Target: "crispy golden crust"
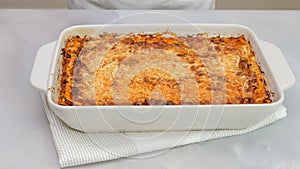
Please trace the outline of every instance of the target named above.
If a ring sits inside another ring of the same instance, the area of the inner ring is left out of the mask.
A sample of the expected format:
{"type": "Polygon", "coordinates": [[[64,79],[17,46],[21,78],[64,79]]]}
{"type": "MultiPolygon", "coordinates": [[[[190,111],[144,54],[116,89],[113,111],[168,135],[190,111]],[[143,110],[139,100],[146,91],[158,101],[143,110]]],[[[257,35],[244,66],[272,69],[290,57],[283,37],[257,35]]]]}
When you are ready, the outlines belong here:
{"type": "Polygon", "coordinates": [[[97,38],[85,37],[81,38],[77,36],[68,39],[62,53],[63,57],[60,92],[60,96],[57,104],[66,105],[145,105],[218,104],[271,103],[270,95],[266,88],[265,79],[257,63],[249,42],[243,36],[227,38],[216,37],[208,38],[200,35],[196,36],[188,37],[165,36],[158,33],[156,34],[133,34],[122,37],[110,35],[101,36],[97,38]]]}
{"type": "Polygon", "coordinates": [[[73,79],[74,70],[74,66],[78,57],[78,55],[84,44],[84,38],[80,38],[79,36],[77,36],[69,38],[64,49],[62,49],[63,60],[62,61],[62,69],[61,80],[60,91],[60,95],[58,99],[58,104],[63,105],[72,105],[75,103],[73,102],[72,87],[73,79]]]}

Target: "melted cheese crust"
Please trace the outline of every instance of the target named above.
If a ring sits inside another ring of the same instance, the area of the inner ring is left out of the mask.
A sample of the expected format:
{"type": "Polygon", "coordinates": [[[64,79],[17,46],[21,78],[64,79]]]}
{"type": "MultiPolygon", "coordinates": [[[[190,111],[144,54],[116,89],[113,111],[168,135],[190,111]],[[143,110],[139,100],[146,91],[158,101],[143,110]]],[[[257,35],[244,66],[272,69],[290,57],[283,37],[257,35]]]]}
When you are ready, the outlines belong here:
{"type": "Polygon", "coordinates": [[[250,44],[243,35],[236,37],[207,37],[202,34],[194,36],[176,36],[176,34],[167,35],[160,33],[154,34],[129,34],[125,36],[121,36],[114,34],[103,34],[97,38],[93,38],[88,36],[83,37],[75,36],[68,39],[65,46],[62,50],[63,57],[60,90],[60,95],[58,99],[58,104],[68,106],[83,105],[177,105],[188,104],[192,105],[203,104],[250,104],[271,103],[270,95],[265,82],[265,78],[256,61],[255,55],[250,44]]]}

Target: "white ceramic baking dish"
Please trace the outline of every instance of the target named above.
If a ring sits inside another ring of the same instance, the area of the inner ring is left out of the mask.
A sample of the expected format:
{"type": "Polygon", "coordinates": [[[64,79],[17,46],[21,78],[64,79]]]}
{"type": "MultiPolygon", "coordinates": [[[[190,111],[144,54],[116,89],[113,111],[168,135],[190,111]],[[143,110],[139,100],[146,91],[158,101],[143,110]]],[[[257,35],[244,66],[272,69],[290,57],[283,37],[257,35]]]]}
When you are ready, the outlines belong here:
{"type": "Polygon", "coordinates": [[[60,35],[57,41],[44,45],[38,50],[31,76],[31,84],[37,89],[46,95],[49,106],[56,115],[72,128],[86,132],[104,132],[127,131],[147,131],[170,130],[191,130],[234,129],[238,129],[245,128],[256,123],[277,110],[281,106],[284,99],[284,92],[296,82],[292,72],[279,49],[275,46],[269,43],[258,40],[255,34],[248,28],[242,25],[224,24],[153,24],[124,25],[83,25],[70,27],[64,30],[60,35]],[[140,32],[160,32],[169,30],[178,34],[191,34],[204,32],[210,35],[235,36],[243,34],[250,42],[256,55],[257,60],[265,74],[269,89],[274,92],[273,103],[269,104],[235,104],[213,105],[178,105],[156,106],[61,106],[56,103],[57,95],[53,91],[48,89],[52,87],[57,88],[58,77],[61,63],[61,48],[63,48],[65,40],[70,36],[75,35],[96,35],[103,32],[117,32],[121,33],[140,32]]]}

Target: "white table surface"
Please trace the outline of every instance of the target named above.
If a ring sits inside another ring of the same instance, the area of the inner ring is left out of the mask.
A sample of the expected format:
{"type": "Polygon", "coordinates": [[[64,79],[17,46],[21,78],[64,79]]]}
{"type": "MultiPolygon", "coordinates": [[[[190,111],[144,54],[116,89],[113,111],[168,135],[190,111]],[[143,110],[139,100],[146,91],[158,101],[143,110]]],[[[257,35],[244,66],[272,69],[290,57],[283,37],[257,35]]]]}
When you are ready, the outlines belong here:
{"type": "MultiPolygon", "coordinates": [[[[49,10],[0,10],[0,88],[1,92],[0,97],[0,169],[7,169],[19,168],[38,169],[59,168],[58,159],[52,138],[48,122],[43,109],[40,97],[37,91],[30,86],[29,79],[36,52],[41,45],[56,40],[60,32],[68,26],[79,24],[99,24],[106,23],[129,14],[139,13],[144,11],[105,11],[49,10]]],[[[248,169],[300,169],[300,111],[300,87],[298,81],[294,86],[286,92],[284,104],[288,111],[288,117],[262,129],[245,135],[238,136],[175,148],[161,155],[143,159],[128,158],[78,167],[73,168],[103,168],[107,169],[122,168],[162,168],[175,169],[186,168],[235,169],[239,168],[248,169]]],[[[167,13],[181,17],[179,19],[169,15],[149,14],[126,17],[122,20],[117,20],[116,23],[186,22],[203,23],[235,23],[245,25],[253,29],[259,38],[275,44],[281,48],[297,79],[300,79],[300,11],[212,11],[208,12],[188,11],[172,11],[167,13]]]]}

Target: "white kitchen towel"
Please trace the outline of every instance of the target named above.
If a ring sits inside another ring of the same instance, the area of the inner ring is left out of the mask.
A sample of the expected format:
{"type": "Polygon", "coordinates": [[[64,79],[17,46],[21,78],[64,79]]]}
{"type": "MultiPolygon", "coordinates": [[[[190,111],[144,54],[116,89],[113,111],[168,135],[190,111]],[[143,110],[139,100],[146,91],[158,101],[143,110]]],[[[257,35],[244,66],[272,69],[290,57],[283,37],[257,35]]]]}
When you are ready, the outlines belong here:
{"type": "Polygon", "coordinates": [[[133,132],[111,133],[88,133],[80,132],[70,128],[57,117],[49,108],[45,96],[41,94],[44,106],[51,128],[54,141],[57,151],[61,167],[67,167],[104,161],[137,155],[160,150],[167,150],[173,147],[194,143],[236,135],[244,134],[268,125],[282,118],[286,117],[286,109],[283,105],[275,112],[266,118],[254,125],[245,129],[235,130],[196,131],[189,131],[159,132],[133,132]]]}

